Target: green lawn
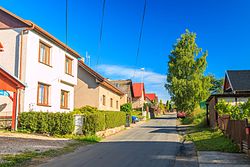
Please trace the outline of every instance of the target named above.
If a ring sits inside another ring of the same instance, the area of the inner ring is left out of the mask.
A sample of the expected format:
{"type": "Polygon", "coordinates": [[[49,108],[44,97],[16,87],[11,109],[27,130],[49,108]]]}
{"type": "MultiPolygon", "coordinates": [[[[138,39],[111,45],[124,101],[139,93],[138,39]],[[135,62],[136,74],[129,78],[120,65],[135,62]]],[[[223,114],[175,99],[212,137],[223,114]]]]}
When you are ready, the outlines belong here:
{"type": "Polygon", "coordinates": [[[190,129],[185,137],[185,139],[189,141],[193,141],[196,147],[197,151],[213,151],[232,152],[239,152],[239,149],[237,145],[233,143],[232,142],[230,139],[226,138],[220,130],[212,130],[208,128],[200,128],[194,127],[190,129]]]}

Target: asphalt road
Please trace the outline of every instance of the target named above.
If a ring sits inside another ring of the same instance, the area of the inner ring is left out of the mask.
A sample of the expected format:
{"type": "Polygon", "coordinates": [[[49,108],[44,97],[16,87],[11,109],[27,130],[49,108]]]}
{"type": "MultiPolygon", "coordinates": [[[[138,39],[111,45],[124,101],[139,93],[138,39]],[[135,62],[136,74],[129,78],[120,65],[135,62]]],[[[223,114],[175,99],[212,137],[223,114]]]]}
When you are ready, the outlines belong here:
{"type": "Polygon", "coordinates": [[[113,136],[107,138],[100,143],[83,147],[72,153],[61,156],[51,160],[46,163],[41,165],[41,167],[110,167],[170,167],[175,166],[176,160],[176,155],[179,151],[180,146],[178,137],[178,133],[176,131],[176,114],[169,114],[157,119],[150,120],[143,124],[139,126],[119,133],[113,136]]]}

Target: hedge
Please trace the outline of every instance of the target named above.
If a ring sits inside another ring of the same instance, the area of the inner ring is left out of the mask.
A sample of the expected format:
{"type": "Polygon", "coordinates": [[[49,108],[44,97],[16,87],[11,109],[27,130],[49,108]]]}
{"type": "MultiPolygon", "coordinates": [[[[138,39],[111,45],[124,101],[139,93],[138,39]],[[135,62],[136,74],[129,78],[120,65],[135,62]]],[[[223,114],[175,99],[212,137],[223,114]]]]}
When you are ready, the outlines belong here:
{"type": "Polygon", "coordinates": [[[106,126],[104,127],[107,129],[121,126],[126,124],[126,113],[124,112],[110,111],[106,111],[104,112],[105,116],[105,122],[106,126]]]}
{"type": "Polygon", "coordinates": [[[52,135],[56,134],[60,135],[71,134],[74,130],[74,118],[72,114],[68,113],[62,113],[56,112],[58,113],[40,112],[22,112],[20,115],[19,121],[20,127],[18,127],[22,130],[39,133],[47,133],[52,135]]]}
{"type": "Polygon", "coordinates": [[[96,108],[88,106],[83,107],[78,109],[76,109],[71,113],[75,114],[79,114],[84,115],[83,128],[83,133],[86,134],[94,134],[99,131],[102,131],[107,129],[121,126],[126,124],[126,114],[125,112],[117,111],[101,111],[96,109],[96,108]]]}

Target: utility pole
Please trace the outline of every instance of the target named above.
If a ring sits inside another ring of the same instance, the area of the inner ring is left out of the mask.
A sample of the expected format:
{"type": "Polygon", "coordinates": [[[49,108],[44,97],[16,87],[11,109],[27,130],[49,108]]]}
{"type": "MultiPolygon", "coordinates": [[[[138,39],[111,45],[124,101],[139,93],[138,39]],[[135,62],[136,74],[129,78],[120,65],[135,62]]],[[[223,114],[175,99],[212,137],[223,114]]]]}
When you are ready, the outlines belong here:
{"type": "Polygon", "coordinates": [[[144,114],[143,109],[144,101],[144,97],[145,99],[143,92],[143,87],[144,77],[143,79],[144,75],[143,77],[145,69],[146,68],[142,68],[140,69],[142,72],[141,84],[141,88],[142,98],[141,96],[142,104],[142,117],[144,114]]]}

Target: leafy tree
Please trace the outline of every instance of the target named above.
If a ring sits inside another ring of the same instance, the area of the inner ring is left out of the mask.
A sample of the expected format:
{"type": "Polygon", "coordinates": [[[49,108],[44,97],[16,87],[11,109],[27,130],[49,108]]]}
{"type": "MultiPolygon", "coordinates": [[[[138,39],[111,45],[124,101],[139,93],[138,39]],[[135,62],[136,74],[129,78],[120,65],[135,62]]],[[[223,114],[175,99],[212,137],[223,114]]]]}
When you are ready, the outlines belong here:
{"type": "Polygon", "coordinates": [[[210,77],[204,76],[204,73],[207,65],[206,58],[208,54],[207,51],[202,53],[202,49],[197,46],[196,41],[196,34],[186,30],[185,34],[182,34],[180,39],[178,39],[176,44],[174,45],[170,55],[169,54],[168,70],[167,79],[167,83],[165,86],[168,90],[171,96],[171,99],[174,103],[178,111],[184,111],[193,112],[194,108],[198,106],[200,101],[201,101],[208,97],[209,93],[209,89],[211,86],[210,77]]]}
{"type": "Polygon", "coordinates": [[[211,82],[212,86],[209,90],[211,94],[218,94],[223,93],[223,86],[224,78],[219,79],[215,78],[215,76],[213,75],[208,76],[210,77],[211,82]]]}
{"type": "Polygon", "coordinates": [[[128,112],[132,111],[132,104],[130,103],[126,103],[120,106],[120,111],[128,112]]]}

